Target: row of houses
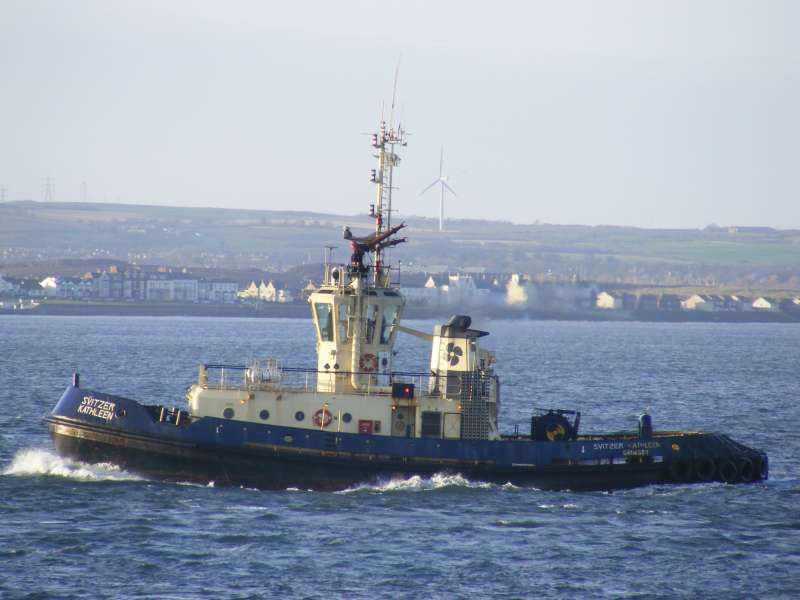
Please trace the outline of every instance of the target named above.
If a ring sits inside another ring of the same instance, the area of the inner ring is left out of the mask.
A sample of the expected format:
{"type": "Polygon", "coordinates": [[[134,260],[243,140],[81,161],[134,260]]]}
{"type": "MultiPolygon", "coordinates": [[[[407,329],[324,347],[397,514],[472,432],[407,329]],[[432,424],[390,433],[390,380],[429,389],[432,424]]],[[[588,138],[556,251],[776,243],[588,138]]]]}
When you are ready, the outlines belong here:
{"type": "MultiPolygon", "coordinates": [[[[800,312],[800,297],[779,300],[768,296],[753,298],[737,295],[694,294],[682,297],[675,294],[630,293],[599,288],[596,283],[575,280],[567,281],[534,280],[519,274],[492,276],[454,273],[429,276],[421,287],[402,287],[409,305],[434,309],[458,310],[483,309],[530,310],[566,312],[601,310],[640,311],[731,311],[800,312]]],[[[77,278],[52,276],[39,281],[0,277],[0,295],[33,298],[96,299],[107,300],[230,304],[240,302],[266,302],[287,303],[305,299],[317,288],[310,282],[294,292],[271,281],[252,281],[241,289],[237,281],[194,278],[185,273],[169,271],[118,270],[113,267],[105,271],[85,274],[77,278]]]]}
{"type": "Polygon", "coordinates": [[[737,295],[694,294],[684,297],[673,294],[637,294],[609,291],[601,291],[596,298],[596,307],[605,310],[672,311],[741,312],[759,311],[766,312],[790,312],[800,310],[800,296],[792,298],[778,299],[767,296],[760,296],[754,299],[749,296],[737,295]]]}
{"type": "Polygon", "coordinates": [[[147,272],[135,270],[120,272],[114,270],[95,273],[87,273],[78,278],[51,276],[38,281],[26,279],[17,280],[0,276],[0,295],[17,295],[30,298],[49,298],[87,300],[91,299],[133,301],[234,303],[237,299],[239,285],[236,281],[208,280],[177,276],[167,272],[147,272]]]}
{"type": "Polygon", "coordinates": [[[554,311],[570,311],[590,309],[593,305],[598,291],[595,283],[576,281],[532,281],[518,274],[507,276],[482,277],[477,279],[470,274],[457,273],[438,277],[430,276],[422,287],[403,287],[403,293],[410,305],[432,308],[445,308],[528,309],[554,311]]]}
{"type": "Polygon", "coordinates": [[[800,311],[800,297],[781,299],[764,296],[753,298],[740,295],[718,295],[696,294],[688,295],[642,293],[638,294],[600,289],[596,283],[575,280],[571,281],[535,281],[518,274],[513,274],[504,279],[500,276],[476,280],[470,274],[452,274],[438,278],[430,276],[422,287],[402,289],[409,305],[433,308],[499,308],[567,312],[594,310],[651,311],[732,311],[793,312],[800,311]]]}
{"type": "Polygon", "coordinates": [[[294,301],[294,297],[290,290],[284,288],[278,289],[272,281],[266,283],[262,280],[258,285],[254,280],[244,289],[237,292],[237,297],[244,300],[285,303],[294,301]]]}
{"type": "MultiPolygon", "coordinates": [[[[174,302],[230,304],[244,301],[275,302],[285,303],[294,301],[295,295],[288,289],[280,289],[271,281],[257,283],[253,281],[242,290],[237,282],[229,280],[208,280],[189,277],[181,273],[155,271],[129,270],[121,271],[113,268],[102,272],[87,273],[78,278],[51,276],[41,280],[5,278],[0,274],[0,295],[33,298],[52,298],[86,300],[91,299],[133,301],[174,302]]],[[[309,283],[312,292],[315,287],[309,283]]]]}

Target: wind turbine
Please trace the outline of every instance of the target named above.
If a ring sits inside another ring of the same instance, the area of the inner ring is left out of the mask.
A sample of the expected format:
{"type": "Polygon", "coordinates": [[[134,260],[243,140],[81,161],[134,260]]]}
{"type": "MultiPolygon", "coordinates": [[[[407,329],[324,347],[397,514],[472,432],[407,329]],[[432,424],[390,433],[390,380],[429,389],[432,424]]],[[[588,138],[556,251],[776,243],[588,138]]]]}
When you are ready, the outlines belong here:
{"type": "Polygon", "coordinates": [[[419,193],[420,197],[429,190],[438,184],[440,185],[439,225],[439,232],[443,231],[444,211],[444,207],[445,189],[454,195],[452,196],[458,196],[452,188],[447,182],[449,176],[443,175],[443,147],[442,145],[440,155],[440,162],[439,177],[419,193]]]}

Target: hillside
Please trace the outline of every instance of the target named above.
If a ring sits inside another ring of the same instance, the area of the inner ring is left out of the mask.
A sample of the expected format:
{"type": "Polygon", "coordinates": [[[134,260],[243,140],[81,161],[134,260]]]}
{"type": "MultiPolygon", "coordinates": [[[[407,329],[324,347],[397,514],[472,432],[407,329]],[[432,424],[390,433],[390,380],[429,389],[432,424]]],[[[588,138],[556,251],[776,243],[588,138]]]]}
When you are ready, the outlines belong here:
{"type": "MultiPolygon", "coordinates": [[[[703,230],[664,230],[606,226],[572,226],[471,220],[449,221],[445,232],[439,233],[435,220],[401,215],[408,226],[409,243],[392,252],[405,271],[472,270],[494,272],[523,272],[636,284],[671,285],[733,285],[767,283],[793,289],[800,288],[800,231],[709,227],[703,230]]],[[[116,204],[14,202],[0,204],[0,262],[4,267],[56,259],[116,259],[141,264],[162,264],[219,269],[252,269],[279,272],[298,265],[321,263],[324,246],[335,245],[334,260],[347,261],[349,252],[340,230],[347,224],[357,232],[370,230],[371,222],[367,215],[339,215],[304,212],[210,208],[185,208],[116,204]]]]}

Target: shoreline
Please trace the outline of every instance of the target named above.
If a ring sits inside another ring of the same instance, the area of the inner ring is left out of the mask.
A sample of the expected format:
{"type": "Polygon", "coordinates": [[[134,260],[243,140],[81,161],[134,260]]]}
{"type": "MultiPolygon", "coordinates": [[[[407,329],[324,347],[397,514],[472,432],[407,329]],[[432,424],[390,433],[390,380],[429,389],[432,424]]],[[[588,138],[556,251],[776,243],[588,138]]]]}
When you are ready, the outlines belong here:
{"type": "MultiPolygon", "coordinates": [[[[460,308],[455,307],[434,309],[419,307],[407,307],[403,315],[407,319],[445,319],[456,313],[465,313],[477,318],[576,321],[676,322],[772,323],[800,323],[800,314],[777,312],[640,311],[604,310],[565,311],[524,310],[504,308],[478,309],[468,307],[460,308]]],[[[266,303],[255,305],[228,305],[184,303],[100,302],[83,303],[77,302],[42,302],[36,309],[19,311],[1,310],[0,315],[94,316],[143,317],[227,317],[250,318],[310,318],[309,306],[305,303],[266,303]]]]}

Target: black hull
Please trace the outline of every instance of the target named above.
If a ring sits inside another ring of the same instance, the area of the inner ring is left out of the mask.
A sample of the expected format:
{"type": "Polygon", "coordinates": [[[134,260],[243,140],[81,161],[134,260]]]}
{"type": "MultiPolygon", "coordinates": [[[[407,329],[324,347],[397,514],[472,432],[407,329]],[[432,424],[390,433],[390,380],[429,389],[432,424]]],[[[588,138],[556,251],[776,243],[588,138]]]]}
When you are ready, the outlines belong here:
{"type": "MultiPolygon", "coordinates": [[[[677,463],[633,462],[618,464],[583,465],[570,464],[545,466],[523,470],[484,464],[470,466],[465,464],[451,465],[410,461],[397,461],[390,464],[373,459],[347,459],[324,453],[288,453],[278,451],[274,448],[215,446],[161,439],[90,426],[82,423],[50,419],[50,428],[58,454],[90,463],[109,462],[129,471],[152,479],[266,489],[285,489],[291,487],[319,490],[340,490],[358,484],[414,475],[428,476],[442,472],[458,473],[472,480],[534,487],[539,489],[584,491],[619,489],[656,484],[691,482],[717,478],[718,468],[710,478],[706,472],[697,474],[691,466],[676,468],[677,463]]],[[[767,478],[765,455],[762,463],[756,464],[759,474],[748,479],[754,481],[767,478]]]]}

